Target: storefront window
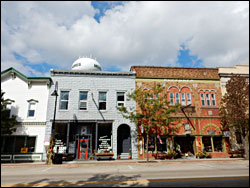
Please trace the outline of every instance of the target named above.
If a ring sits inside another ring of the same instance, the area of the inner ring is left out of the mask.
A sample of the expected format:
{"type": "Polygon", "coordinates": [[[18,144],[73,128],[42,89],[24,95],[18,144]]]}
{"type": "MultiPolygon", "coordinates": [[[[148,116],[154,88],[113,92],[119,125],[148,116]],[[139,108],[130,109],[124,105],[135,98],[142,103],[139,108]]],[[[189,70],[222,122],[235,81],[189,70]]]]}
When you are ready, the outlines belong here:
{"type": "Polygon", "coordinates": [[[222,137],[213,137],[214,151],[217,152],[222,152],[223,151],[222,148],[222,137]]]}
{"type": "Polygon", "coordinates": [[[35,147],[36,137],[22,136],[3,136],[2,139],[1,148],[2,146],[1,151],[3,153],[9,154],[16,153],[21,153],[21,149],[24,148],[28,148],[27,152],[35,152],[35,147]]]}
{"type": "Polygon", "coordinates": [[[207,152],[212,152],[211,137],[206,137],[208,136],[204,137],[206,136],[202,137],[202,142],[204,146],[204,150],[207,152]]]}

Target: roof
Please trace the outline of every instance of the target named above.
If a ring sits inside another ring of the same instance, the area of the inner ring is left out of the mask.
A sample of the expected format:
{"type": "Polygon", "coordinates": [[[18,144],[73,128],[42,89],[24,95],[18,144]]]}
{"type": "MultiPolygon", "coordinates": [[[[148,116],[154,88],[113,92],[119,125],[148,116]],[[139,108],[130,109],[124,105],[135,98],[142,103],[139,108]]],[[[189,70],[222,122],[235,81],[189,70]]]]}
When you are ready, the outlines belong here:
{"type": "Polygon", "coordinates": [[[22,78],[26,81],[48,81],[46,82],[51,81],[51,78],[49,77],[28,77],[18,71],[12,67],[9,68],[1,72],[1,77],[2,77],[10,73],[14,73],[18,75],[18,76],[22,78]]]}
{"type": "Polygon", "coordinates": [[[135,76],[135,73],[133,72],[128,72],[112,71],[89,71],[73,70],[56,69],[51,69],[51,75],[98,75],[115,76],[135,76]]]}
{"type": "Polygon", "coordinates": [[[159,78],[164,79],[162,78],[179,79],[204,79],[215,80],[219,80],[220,78],[218,74],[218,68],[207,68],[179,67],[170,67],[152,66],[131,66],[130,72],[131,71],[136,71],[136,78],[159,78]]]}

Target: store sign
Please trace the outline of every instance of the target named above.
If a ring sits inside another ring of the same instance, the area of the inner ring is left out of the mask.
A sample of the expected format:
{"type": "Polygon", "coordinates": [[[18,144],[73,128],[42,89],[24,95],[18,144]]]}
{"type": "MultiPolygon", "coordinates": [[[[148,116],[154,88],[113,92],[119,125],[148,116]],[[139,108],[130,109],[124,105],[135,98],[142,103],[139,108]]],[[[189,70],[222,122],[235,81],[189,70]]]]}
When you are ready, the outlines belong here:
{"type": "Polygon", "coordinates": [[[111,148],[111,139],[106,135],[107,136],[103,136],[99,138],[99,149],[105,151],[109,151],[111,148]]]}

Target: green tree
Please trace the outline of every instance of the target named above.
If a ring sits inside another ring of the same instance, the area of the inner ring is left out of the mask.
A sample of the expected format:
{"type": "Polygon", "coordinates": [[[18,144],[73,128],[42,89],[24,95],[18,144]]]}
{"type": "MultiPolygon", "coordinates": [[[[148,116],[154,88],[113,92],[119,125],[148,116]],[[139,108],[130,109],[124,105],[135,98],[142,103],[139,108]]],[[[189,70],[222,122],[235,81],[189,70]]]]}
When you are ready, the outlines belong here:
{"type": "Polygon", "coordinates": [[[220,108],[221,123],[224,128],[232,129],[241,131],[240,132],[244,147],[246,160],[247,159],[249,159],[249,83],[245,80],[247,79],[239,75],[233,75],[233,73],[231,79],[227,82],[226,87],[226,93],[222,98],[220,108]]]}
{"type": "Polygon", "coordinates": [[[138,126],[143,125],[144,130],[143,131],[146,137],[146,147],[147,161],[149,161],[148,150],[148,146],[149,136],[153,127],[155,130],[155,139],[159,128],[166,127],[165,132],[167,135],[172,128],[171,123],[175,121],[170,115],[175,112],[179,109],[180,105],[169,106],[169,104],[167,92],[165,91],[165,87],[159,84],[155,85],[151,88],[146,90],[141,87],[135,90],[131,93],[127,95],[128,100],[132,100],[136,101],[137,105],[137,109],[129,108],[122,106],[117,108],[122,114],[124,118],[128,119],[133,122],[138,126]]]}
{"type": "Polygon", "coordinates": [[[3,95],[6,93],[1,91],[1,136],[6,135],[11,135],[15,130],[16,132],[16,128],[14,128],[15,124],[17,123],[16,118],[18,116],[14,115],[13,114],[10,118],[10,111],[11,110],[7,109],[7,104],[12,100],[8,99],[4,99],[3,95]]]}

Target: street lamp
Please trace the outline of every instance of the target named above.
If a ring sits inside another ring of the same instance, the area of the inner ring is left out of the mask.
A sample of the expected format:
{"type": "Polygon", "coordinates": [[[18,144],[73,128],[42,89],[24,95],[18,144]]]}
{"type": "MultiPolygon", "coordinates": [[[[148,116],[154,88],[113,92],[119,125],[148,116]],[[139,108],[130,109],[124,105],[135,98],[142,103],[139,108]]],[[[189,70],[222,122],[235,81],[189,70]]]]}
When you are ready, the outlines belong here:
{"type": "Polygon", "coordinates": [[[55,120],[56,112],[57,98],[58,94],[57,89],[58,91],[58,82],[56,81],[55,85],[55,89],[53,93],[52,92],[51,96],[55,96],[56,98],[55,99],[54,114],[52,125],[52,135],[54,138],[54,134],[55,120]]]}
{"type": "Polygon", "coordinates": [[[46,164],[52,164],[53,162],[52,163],[52,159],[54,156],[53,151],[54,143],[55,129],[54,131],[55,127],[55,123],[56,109],[57,101],[58,91],[57,93],[58,87],[58,83],[57,80],[55,84],[55,88],[54,92],[50,95],[53,96],[57,97],[55,99],[54,114],[52,125],[51,135],[49,149],[47,156],[47,159],[46,164]]]}

